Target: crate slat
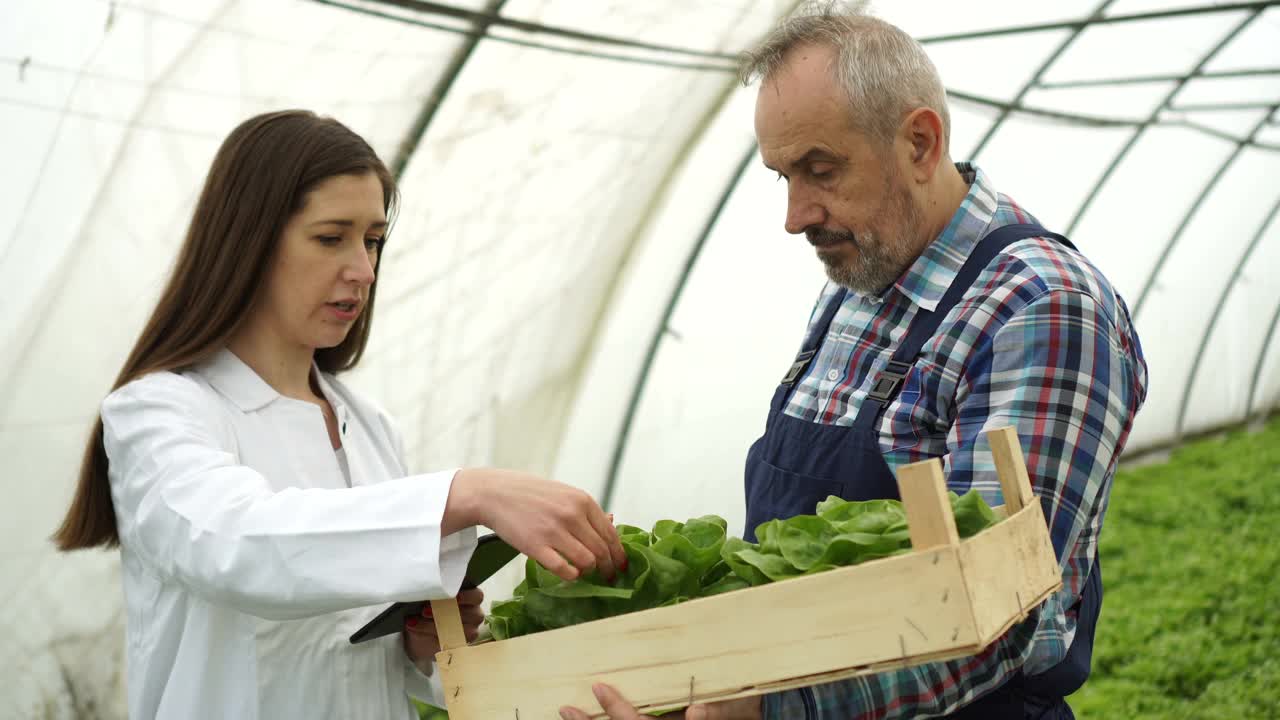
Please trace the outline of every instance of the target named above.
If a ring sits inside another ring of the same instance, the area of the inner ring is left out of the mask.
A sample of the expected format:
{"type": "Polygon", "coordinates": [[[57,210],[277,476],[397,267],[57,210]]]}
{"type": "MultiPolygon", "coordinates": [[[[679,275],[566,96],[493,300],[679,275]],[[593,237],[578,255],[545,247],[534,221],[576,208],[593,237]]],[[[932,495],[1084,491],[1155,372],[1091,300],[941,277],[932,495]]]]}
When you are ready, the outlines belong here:
{"type": "Polygon", "coordinates": [[[1000,636],[1061,587],[1061,571],[1056,561],[1041,508],[1038,502],[1032,502],[1009,518],[966,541],[960,547],[960,558],[971,604],[974,609],[977,632],[984,646],[1000,636]]]}
{"type": "Polygon", "coordinates": [[[590,686],[593,680],[614,684],[644,709],[688,704],[692,683],[694,700],[722,697],[744,689],[743,677],[760,686],[852,666],[905,660],[914,655],[976,646],[978,642],[956,548],[940,548],[651,610],[522,637],[443,652],[439,660],[450,712],[458,711],[460,718],[515,717],[556,717],[556,709],[566,704],[594,707],[590,686]]]}

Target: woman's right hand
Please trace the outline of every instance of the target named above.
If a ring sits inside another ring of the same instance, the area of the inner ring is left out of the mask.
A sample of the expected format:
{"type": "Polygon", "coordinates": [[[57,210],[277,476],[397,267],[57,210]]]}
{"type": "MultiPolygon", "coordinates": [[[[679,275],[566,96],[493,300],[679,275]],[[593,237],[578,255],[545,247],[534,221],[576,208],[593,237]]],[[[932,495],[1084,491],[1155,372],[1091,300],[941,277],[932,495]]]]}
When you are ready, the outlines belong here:
{"type": "Polygon", "coordinates": [[[606,579],[612,580],[620,569],[625,570],[627,557],[613,525],[602,509],[588,493],[568,485],[515,471],[491,469],[462,469],[455,475],[445,512],[442,534],[446,535],[471,525],[485,525],[515,548],[561,578],[572,582],[582,573],[596,567],[606,579]]]}

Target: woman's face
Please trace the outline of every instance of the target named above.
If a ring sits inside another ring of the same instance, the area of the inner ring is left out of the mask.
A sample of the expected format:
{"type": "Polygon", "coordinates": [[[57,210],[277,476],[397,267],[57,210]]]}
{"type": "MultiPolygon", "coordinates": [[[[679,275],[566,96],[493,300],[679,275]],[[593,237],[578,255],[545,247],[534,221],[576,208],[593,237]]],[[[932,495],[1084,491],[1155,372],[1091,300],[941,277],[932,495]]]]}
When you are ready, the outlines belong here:
{"type": "Polygon", "coordinates": [[[286,224],[269,274],[265,294],[257,310],[256,323],[287,344],[314,349],[339,346],[365,307],[387,226],[382,185],[374,173],[335,176],[320,183],[306,196],[303,207],[286,224]]]}

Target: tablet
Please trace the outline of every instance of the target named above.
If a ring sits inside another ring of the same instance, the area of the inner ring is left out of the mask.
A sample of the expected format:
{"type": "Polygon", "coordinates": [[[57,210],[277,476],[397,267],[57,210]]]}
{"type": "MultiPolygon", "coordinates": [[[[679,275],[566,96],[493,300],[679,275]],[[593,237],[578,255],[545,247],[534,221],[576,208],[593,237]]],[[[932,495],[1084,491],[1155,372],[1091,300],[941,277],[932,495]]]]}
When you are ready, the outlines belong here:
{"type": "MultiPolygon", "coordinates": [[[[520,554],[495,534],[488,534],[479,538],[477,546],[468,564],[461,589],[470,589],[478,586],[520,554]]],[[[401,631],[409,617],[421,617],[422,610],[430,603],[427,601],[393,603],[349,637],[350,643],[356,644],[401,631]]]]}

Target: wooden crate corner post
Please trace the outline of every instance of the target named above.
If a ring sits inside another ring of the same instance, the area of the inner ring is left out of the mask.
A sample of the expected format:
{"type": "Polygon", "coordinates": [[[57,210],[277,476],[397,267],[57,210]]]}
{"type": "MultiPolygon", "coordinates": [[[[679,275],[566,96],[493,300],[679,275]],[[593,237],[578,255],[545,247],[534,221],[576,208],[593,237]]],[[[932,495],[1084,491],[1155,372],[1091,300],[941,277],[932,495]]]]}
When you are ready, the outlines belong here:
{"type": "Polygon", "coordinates": [[[959,538],[947,493],[945,480],[940,459],[933,458],[902,466],[897,473],[899,490],[907,517],[908,527],[913,550],[917,552],[940,546],[954,546],[959,544],[959,538]]]}
{"type": "Polygon", "coordinates": [[[467,645],[464,628],[461,619],[459,606],[456,598],[446,598],[448,599],[434,600],[430,601],[433,618],[435,622],[442,652],[467,645]]]}
{"type": "Polygon", "coordinates": [[[445,692],[444,703],[451,716],[460,720],[467,719],[455,711],[453,699],[459,691],[451,677],[451,666],[453,658],[453,650],[467,647],[467,642],[456,597],[429,601],[440,644],[440,651],[436,656],[436,669],[441,675],[441,685],[445,692]]]}
{"type": "Polygon", "coordinates": [[[987,432],[987,438],[991,448],[998,478],[1001,485],[1007,515],[1011,516],[1029,504],[1034,498],[1018,435],[1013,427],[1002,427],[987,432]]]}
{"type": "Polygon", "coordinates": [[[986,432],[1004,499],[1005,520],[965,542],[961,555],[968,590],[975,613],[975,622],[984,645],[995,640],[1062,586],[1061,572],[1040,504],[1034,495],[1019,438],[1014,427],[1004,427],[986,432]]]}

